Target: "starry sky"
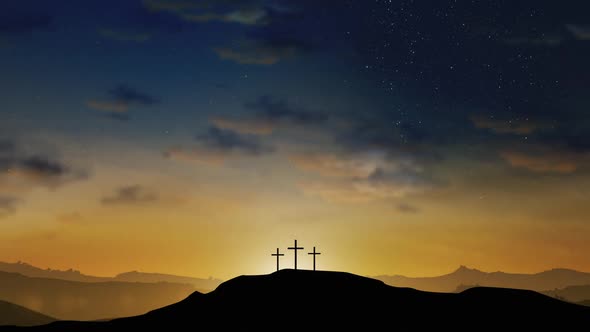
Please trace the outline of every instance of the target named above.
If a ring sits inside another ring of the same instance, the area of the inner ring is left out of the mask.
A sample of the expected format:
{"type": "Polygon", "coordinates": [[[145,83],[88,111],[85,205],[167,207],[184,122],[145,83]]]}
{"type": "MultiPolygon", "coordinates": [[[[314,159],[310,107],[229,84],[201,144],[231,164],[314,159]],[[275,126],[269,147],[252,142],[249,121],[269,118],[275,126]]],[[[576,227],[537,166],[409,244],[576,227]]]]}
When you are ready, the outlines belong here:
{"type": "MultiPolygon", "coordinates": [[[[318,269],[342,270],[364,275],[393,274],[420,276],[447,273],[462,264],[488,271],[533,272],[560,267],[589,271],[590,198],[590,22],[587,1],[509,0],[412,1],[210,0],[51,1],[7,0],[0,7],[0,261],[24,261],[45,268],[75,268],[89,274],[110,275],[130,270],[228,278],[238,275],[272,272],[276,261],[269,255],[279,247],[284,252],[296,237],[305,250],[318,247],[318,269]]],[[[311,257],[301,257],[299,268],[311,268],[311,257]]],[[[291,253],[287,253],[282,266],[291,267],[291,253]]]]}

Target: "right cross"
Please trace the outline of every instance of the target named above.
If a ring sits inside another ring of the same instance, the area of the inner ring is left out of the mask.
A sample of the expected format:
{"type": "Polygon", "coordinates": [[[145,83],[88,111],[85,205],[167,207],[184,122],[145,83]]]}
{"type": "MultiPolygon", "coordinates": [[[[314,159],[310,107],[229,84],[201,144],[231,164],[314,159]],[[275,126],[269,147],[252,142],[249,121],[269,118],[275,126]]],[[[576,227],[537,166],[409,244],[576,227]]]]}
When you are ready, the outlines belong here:
{"type": "Polygon", "coordinates": [[[316,268],[316,255],[320,255],[322,253],[316,252],[316,249],[314,245],[313,249],[313,252],[308,253],[308,255],[313,255],[313,269],[315,272],[316,268]]]}

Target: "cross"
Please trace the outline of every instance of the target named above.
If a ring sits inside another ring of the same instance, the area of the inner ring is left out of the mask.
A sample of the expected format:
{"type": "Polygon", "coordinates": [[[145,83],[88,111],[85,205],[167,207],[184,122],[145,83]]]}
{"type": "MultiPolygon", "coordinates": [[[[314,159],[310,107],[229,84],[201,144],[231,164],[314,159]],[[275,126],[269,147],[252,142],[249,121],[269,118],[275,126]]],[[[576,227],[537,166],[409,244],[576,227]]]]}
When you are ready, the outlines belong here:
{"type": "Polygon", "coordinates": [[[294,247],[289,247],[286,249],[290,250],[294,250],[295,256],[294,265],[294,269],[297,270],[297,250],[301,250],[305,248],[301,247],[298,247],[297,244],[297,240],[295,240],[294,243],[294,247]]]}
{"type": "Polygon", "coordinates": [[[276,256],[276,259],[277,271],[279,271],[279,260],[280,256],[284,256],[284,254],[280,253],[279,252],[279,248],[277,248],[276,251],[277,252],[270,255],[272,256],[276,256]]]}
{"type": "Polygon", "coordinates": [[[322,253],[316,252],[315,245],[313,248],[313,252],[307,254],[309,255],[313,255],[313,269],[315,272],[316,268],[316,255],[320,255],[322,253]]]}

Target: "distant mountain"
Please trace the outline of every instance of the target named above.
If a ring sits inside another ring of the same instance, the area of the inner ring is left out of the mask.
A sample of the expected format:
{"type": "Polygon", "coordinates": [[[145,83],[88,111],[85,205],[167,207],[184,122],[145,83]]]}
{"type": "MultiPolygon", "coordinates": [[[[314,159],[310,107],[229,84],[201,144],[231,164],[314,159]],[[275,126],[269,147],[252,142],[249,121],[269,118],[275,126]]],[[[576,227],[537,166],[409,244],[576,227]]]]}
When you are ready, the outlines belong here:
{"type": "Polygon", "coordinates": [[[56,320],[56,319],[31,310],[21,306],[15,304],[0,300],[0,326],[7,325],[26,326],[30,326],[48,324],[56,320]]]}
{"type": "Polygon", "coordinates": [[[159,282],[165,282],[176,283],[191,284],[197,290],[204,293],[213,290],[222,283],[222,280],[212,278],[204,279],[166,274],[154,273],[146,273],[133,271],[131,272],[121,273],[114,277],[113,280],[127,282],[146,282],[150,283],[159,282]]]}
{"type": "Polygon", "coordinates": [[[26,307],[60,319],[75,320],[91,320],[129,316],[142,314],[154,309],[182,300],[192,293],[195,289],[191,284],[168,283],[164,282],[154,283],[119,282],[82,282],[44,278],[34,278],[15,273],[0,272],[0,299],[26,307]]]}
{"type": "Polygon", "coordinates": [[[535,290],[536,291],[543,291],[575,285],[590,285],[590,273],[581,272],[565,269],[554,269],[534,274],[519,274],[499,272],[494,272],[488,273],[462,266],[450,274],[434,277],[424,277],[412,278],[398,275],[394,276],[384,275],[373,277],[384,282],[389,285],[400,287],[408,287],[426,291],[443,292],[453,292],[461,285],[477,285],[484,286],[535,290]]]}
{"type": "Polygon", "coordinates": [[[473,288],[458,294],[452,293],[434,293],[389,286],[377,280],[346,273],[317,271],[282,270],[269,275],[251,276],[241,276],[225,282],[212,292],[205,294],[196,292],[181,302],[139,316],[112,320],[107,322],[55,322],[45,326],[33,327],[32,331],[140,331],[155,330],[166,331],[209,330],[274,331],[284,329],[296,331],[318,330],[405,331],[442,330],[460,331],[489,330],[538,330],[542,329],[573,330],[590,324],[590,308],[561,301],[532,291],[481,287],[473,288]]]}
{"type": "Polygon", "coordinates": [[[564,288],[543,291],[542,293],[552,297],[561,298],[571,302],[578,302],[586,300],[590,300],[590,285],[578,285],[574,286],[568,286],[564,288]]]}
{"type": "Polygon", "coordinates": [[[14,263],[0,262],[0,271],[18,273],[29,277],[48,278],[84,282],[100,282],[109,281],[113,278],[91,276],[82,274],[81,272],[73,269],[65,270],[42,269],[20,261],[14,263]]]}
{"type": "Polygon", "coordinates": [[[163,282],[190,284],[197,290],[201,292],[208,292],[216,288],[223,280],[211,278],[206,279],[155,273],[146,273],[134,271],[119,274],[114,277],[99,277],[82,274],[81,272],[73,269],[65,270],[42,269],[20,261],[15,263],[0,262],[0,271],[17,273],[31,277],[48,278],[65,280],[83,282],[105,282],[109,281],[136,282],[152,283],[163,282]]]}

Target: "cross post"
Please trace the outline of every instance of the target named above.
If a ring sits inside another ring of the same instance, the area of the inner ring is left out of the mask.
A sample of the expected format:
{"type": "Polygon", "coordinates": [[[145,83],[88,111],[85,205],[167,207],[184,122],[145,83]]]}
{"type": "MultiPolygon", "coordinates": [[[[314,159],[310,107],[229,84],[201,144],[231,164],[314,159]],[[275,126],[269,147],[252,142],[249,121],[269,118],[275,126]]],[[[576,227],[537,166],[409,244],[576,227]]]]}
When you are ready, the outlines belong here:
{"type": "Polygon", "coordinates": [[[286,249],[290,250],[294,250],[294,269],[297,270],[297,250],[301,250],[305,249],[302,247],[298,247],[297,244],[297,240],[295,240],[294,243],[294,247],[289,247],[286,249]]]}
{"type": "Polygon", "coordinates": [[[284,256],[284,254],[280,253],[279,252],[279,248],[277,248],[276,251],[277,252],[270,255],[272,256],[276,256],[276,268],[278,272],[279,270],[279,260],[280,256],[284,256]]]}
{"type": "Polygon", "coordinates": [[[314,245],[313,249],[313,252],[308,253],[308,255],[313,255],[313,269],[315,272],[316,268],[316,255],[320,255],[322,253],[316,252],[316,249],[314,245]]]}

